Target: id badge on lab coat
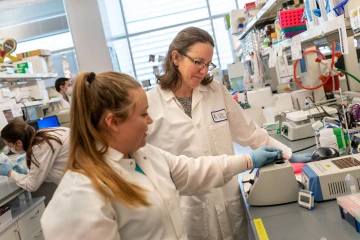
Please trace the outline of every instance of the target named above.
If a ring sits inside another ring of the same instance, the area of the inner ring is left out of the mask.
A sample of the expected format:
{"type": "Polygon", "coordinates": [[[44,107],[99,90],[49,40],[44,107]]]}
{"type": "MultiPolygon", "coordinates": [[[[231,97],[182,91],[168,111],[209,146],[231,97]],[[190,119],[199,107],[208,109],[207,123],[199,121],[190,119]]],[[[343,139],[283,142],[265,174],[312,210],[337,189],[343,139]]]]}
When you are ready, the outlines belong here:
{"type": "Polygon", "coordinates": [[[212,118],[214,122],[219,122],[226,121],[227,119],[227,117],[225,109],[220,109],[222,110],[212,111],[211,114],[212,118]]]}

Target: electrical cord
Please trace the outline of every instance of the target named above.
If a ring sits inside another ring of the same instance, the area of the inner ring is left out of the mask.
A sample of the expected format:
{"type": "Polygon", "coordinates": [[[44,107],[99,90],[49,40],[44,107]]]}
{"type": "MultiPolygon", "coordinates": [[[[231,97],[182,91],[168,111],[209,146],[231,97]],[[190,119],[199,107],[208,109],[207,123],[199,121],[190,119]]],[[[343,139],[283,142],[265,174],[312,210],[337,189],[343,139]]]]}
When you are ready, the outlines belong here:
{"type": "Polygon", "coordinates": [[[294,155],[294,153],[298,153],[299,152],[310,148],[316,146],[316,144],[314,144],[312,145],[302,149],[297,150],[292,152],[294,155]]]}
{"type": "Polygon", "coordinates": [[[305,185],[301,182],[297,180],[298,186],[302,189],[306,189],[305,185]]]}

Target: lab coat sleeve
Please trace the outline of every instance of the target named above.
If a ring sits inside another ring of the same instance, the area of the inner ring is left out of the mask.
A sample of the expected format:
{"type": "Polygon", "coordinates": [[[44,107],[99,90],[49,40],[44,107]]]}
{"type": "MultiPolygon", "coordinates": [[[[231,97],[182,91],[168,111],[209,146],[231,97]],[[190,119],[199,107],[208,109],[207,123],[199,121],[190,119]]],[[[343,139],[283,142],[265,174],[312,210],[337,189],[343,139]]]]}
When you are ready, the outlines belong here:
{"type": "Polygon", "coordinates": [[[175,156],[169,153],[159,149],[167,161],[170,169],[172,179],[180,195],[193,195],[207,192],[213,188],[221,187],[231,180],[236,175],[247,170],[247,162],[245,155],[227,156],[229,155],[211,156],[204,156],[197,158],[190,158],[183,155],[179,156],[175,156]]]}
{"type": "Polygon", "coordinates": [[[94,189],[91,187],[72,187],[53,197],[42,216],[41,223],[45,239],[57,240],[72,239],[100,240],[121,240],[118,229],[118,225],[116,221],[116,213],[110,202],[111,201],[105,202],[104,198],[94,189]]]}
{"type": "Polygon", "coordinates": [[[266,131],[258,126],[239,105],[232,97],[225,87],[221,85],[220,87],[223,95],[226,107],[227,115],[232,135],[232,140],[242,146],[250,146],[253,150],[261,146],[271,146],[279,148],[283,150],[283,152],[292,155],[292,150],[285,145],[276,140],[268,135],[266,131]]]}
{"type": "Polygon", "coordinates": [[[12,170],[10,177],[14,179],[19,187],[29,191],[36,191],[44,181],[50,171],[56,158],[55,155],[60,150],[56,148],[56,144],[52,142],[54,147],[54,154],[52,151],[51,147],[46,143],[39,145],[33,146],[33,151],[35,158],[39,163],[39,167],[32,163],[30,168],[27,172],[27,174],[20,174],[12,170]]]}

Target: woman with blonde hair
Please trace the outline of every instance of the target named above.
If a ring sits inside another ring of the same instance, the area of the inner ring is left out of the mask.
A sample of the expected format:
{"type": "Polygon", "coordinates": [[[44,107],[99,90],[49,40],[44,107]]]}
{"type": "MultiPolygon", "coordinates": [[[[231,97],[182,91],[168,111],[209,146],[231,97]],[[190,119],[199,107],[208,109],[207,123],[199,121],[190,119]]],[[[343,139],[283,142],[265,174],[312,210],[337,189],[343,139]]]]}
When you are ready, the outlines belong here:
{"type": "Polygon", "coordinates": [[[128,75],[112,72],[96,74],[92,73],[82,73],[78,75],[74,85],[71,112],[71,144],[68,168],[51,201],[45,211],[41,221],[45,239],[57,240],[70,239],[115,239],[187,239],[182,220],[178,195],[190,195],[208,191],[212,188],[222,186],[234,176],[248,169],[261,166],[273,161],[279,149],[271,148],[262,148],[257,150],[253,158],[244,155],[234,156],[201,157],[194,159],[183,156],[176,156],[146,144],[146,133],[152,120],[147,113],[148,104],[146,95],[138,82],[128,75]]]}

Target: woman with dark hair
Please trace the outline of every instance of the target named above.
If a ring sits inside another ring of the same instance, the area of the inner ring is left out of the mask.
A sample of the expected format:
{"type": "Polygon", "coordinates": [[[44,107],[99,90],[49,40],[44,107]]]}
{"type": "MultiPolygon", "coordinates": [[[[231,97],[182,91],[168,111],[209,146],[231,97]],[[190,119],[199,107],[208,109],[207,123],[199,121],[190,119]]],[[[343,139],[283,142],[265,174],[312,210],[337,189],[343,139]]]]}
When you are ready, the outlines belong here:
{"type": "Polygon", "coordinates": [[[0,164],[0,175],[8,176],[14,179],[19,187],[29,191],[36,191],[44,181],[49,182],[53,182],[58,185],[66,168],[69,150],[69,141],[70,129],[61,127],[59,128],[43,129],[36,131],[34,128],[23,121],[15,120],[6,125],[1,131],[1,137],[5,144],[15,153],[26,153],[26,161],[28,170],[24,169],[17,165],[13,169],[11,165],[4,164],[0,164]]]}
{"type": "MultiPolygon", "coordinates": [[[[309,155],[292,157],[291,149],[272,138],[263,129],[259,128],[235,101],[225,87],[219,81],[214,81],[208,72],[217,67],[212,62],[215,43],[210,34],[204,30],[194,27],[189,27],[179,32],[171,43],[163,64],[163,72],[157,76],[158,85],[147,93],[149,104],[149,113],[153,119],[153,124],[149,126],[148,139],[149,143],[175,155],[183,154],[189,157],[197,157],[211,155],[234,154],[233,141],[243,146],[249,146],[253,149],[266,145],[279,147],[283,150],[284,156],[294,161],[310,161],[309,155]]],[[[247,232],[247,221],[244,201],[240,192],[237,175],[223,187],[213,189],[206,193],[193,196],[181,196],[180,198],[184,222],[187,229],[188,238],[193,240],[212,239],[248,239],[247,232]]],[[[251,159],[253,155],[245,154],[244,156],[251,159]]]]}

